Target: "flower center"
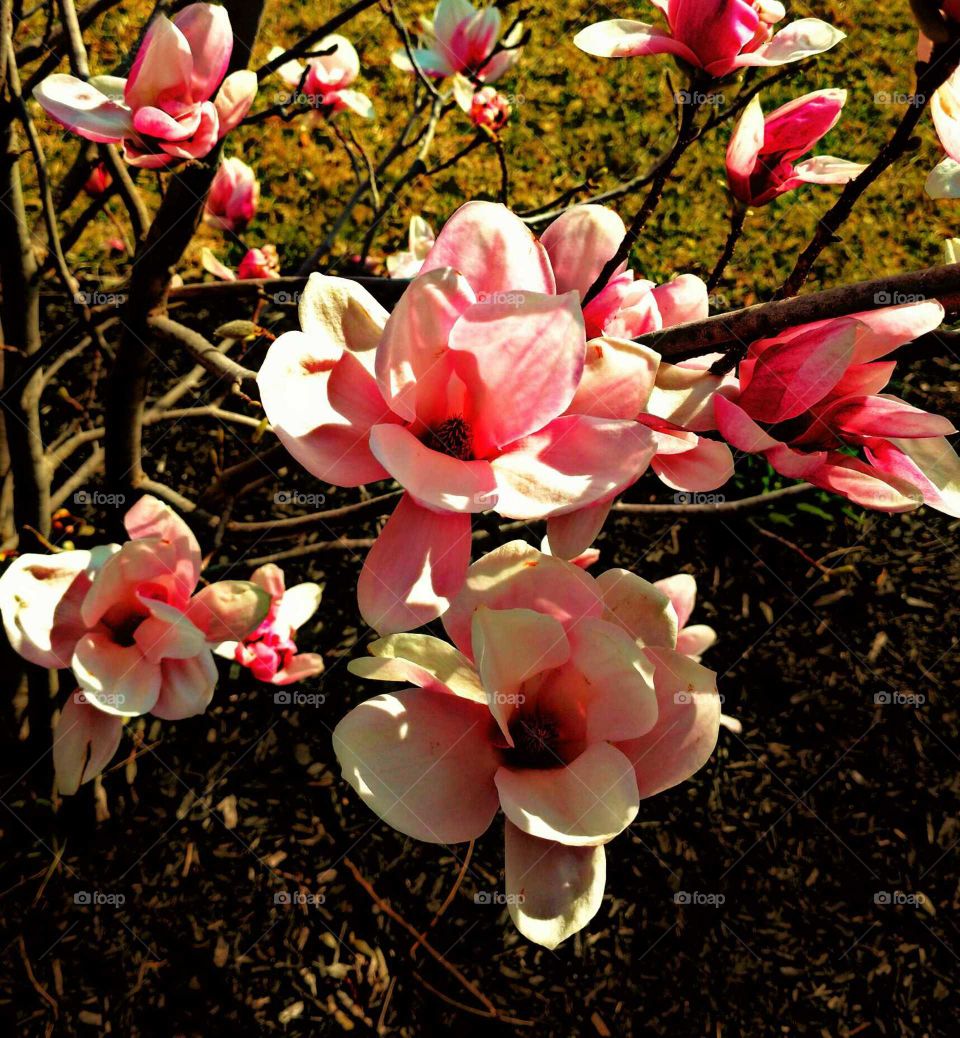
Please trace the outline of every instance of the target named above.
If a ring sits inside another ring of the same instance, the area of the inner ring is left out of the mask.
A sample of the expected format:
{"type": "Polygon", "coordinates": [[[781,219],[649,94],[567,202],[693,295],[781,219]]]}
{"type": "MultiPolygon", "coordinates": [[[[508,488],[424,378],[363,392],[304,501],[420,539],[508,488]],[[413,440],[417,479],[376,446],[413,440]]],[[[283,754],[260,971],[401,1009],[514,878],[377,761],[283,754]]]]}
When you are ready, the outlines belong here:
{"type": "Polygon", "coordinates": [[[472,451],[473,447],[470,426],[462,416],[455,416],[446,420],[434,429],[429,430],[424,440],[425,445],[439,453],[461,460],[470,460],[473,456],[472,451]]]}
{"type": "Polygon", "coordinates": [[[514,740],[514,749],[510,752],[511,762],[514,766],[533,768],[545,768],[556,767],[564,762],[559,751],[560,739],[558,726],[554,723],[536,715],[525,717],[517,717],[511,725],[510,730],[514,740]]]}

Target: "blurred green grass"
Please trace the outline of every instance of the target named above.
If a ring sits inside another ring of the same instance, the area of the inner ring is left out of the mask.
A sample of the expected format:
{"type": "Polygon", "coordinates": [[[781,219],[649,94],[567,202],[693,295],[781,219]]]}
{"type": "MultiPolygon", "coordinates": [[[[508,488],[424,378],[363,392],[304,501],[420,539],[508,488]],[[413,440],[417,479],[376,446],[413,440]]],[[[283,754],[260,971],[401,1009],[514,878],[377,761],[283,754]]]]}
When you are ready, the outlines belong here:
{"type": "MultiPolygon", "coordinates": [[[[592,58],[571,43],[578,28],[606,17],[660,18],[650,3],[628,1],[606,5],[574,0],[563,5],[531,1],[526,22],[533,34],[519,67],[497,85],[515,99],[514,118],[503,138],[511,169],[510,205],[517,210],[539,206],[592,173],[602,190],[647,168],[671,144],[673,124],[671,92],[684,86],[673,60],[665,56],[616,60],[592,58]]],[[[200,277],[199,250],[204,244],[234,265],[247,247],[276,242],[285,274],[292,272],[328,231],[356,184],[342,146],[324,122],[303,115],[289,123],[276,120],[241,128],[229,137],[225,153],[240,156],[255,169],[263,185],[260,211],[239,242],[207,228],[200,229],[180,269],[186,279],[200,277]]],[[[874,156],[903,113],[902,105],[878,102],[877,96],[911,93],[916,37],[907,0],[878,4],[819,0],[810,4],[788,3],[787,21],[810,15],[825,18],[848,34],[836,49],[799,67],[760,95],[767,111],[802,93],[827,87],[847,88],[850,97],[841,121],[816,150],[866,162],[874,156]]],[[[929,116],[922,121],[919,147],[872,186],[843,230],[843,240],[823,254],[812,283],[831,284],[886,275],[941,262],[943,240],[956,231],[956,203],[931,201],[923,193],[923,180],[941,155],[929,116]]],[[[685,156],[635,254],[635,268],[658,281],[686,271],[704,274],[711,269],[723,245],[729,204],[723,161],[731,125],[713,131],[685,156]]],[[[783,278],[840,189],[807,186],[750,215],[745,236],[717,294],[717,308],[726,309],[765,299],[783,278]]],[[[409,113],[413,78],[391,67],[390,56],[400,43],[388,20],[373,7],[342,30],[357,46],[363,69],[356,87],[372,96],[378,117],[372,124],[341,114],[375,161],[387,150],[409,113]]],[[[466,199],[496,197],[500,175],[492,148],[482,147],[452,169],[408,187],[374,239],[374,257],[402,247],[410,215],[421,212],[437,229],[466,199]]],[[[140,0],[121,4],[86,33],[93,72],[109,71],[124,55],[153,6],[140,0]]],[[[344,5],[269,1],[253,63],[262,62],[271,46],[287,47],[344,5]]],[[[74,253],[81,274],[121,276],[127,260],[110,255],[105,244],[117,231],[103,215],[86,232],[74,253]]],[[[71,161],[80,144],[36,110],[55,175],[71,161]]],[[[473,131],[458,110],[444,122],[432,155],[438,161],[468,142],[473,131]]],[[[358,252],[373,210],[361,205],[333,251],[337,261],[358,252]]],[[[275,76],[263,83],[258,108],[275,102],[284,85],[275,76]]],[[[399,2],[398,8],[410,27],[433,4],[399,2]]],[[[636,194],[613,203],[627,220],[641,201],[636,194]]],[[[158,202],[158,180],[150,173],[141,178],[150,203],[158,202]]],[[[729,104],[743,80],[739,77],[719,88],[729,104]]]]}

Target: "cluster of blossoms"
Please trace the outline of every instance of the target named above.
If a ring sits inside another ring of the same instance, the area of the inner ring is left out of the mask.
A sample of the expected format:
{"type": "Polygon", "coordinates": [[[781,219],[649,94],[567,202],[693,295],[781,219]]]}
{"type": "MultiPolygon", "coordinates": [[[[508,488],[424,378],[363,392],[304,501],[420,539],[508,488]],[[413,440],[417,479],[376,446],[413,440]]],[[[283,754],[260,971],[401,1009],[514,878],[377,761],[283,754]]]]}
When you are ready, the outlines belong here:
{"type": "Polygon", "coordinates": [[[215,174],[205,202],[203,220],[212,226],[235,233],[243,229],[255,216],[259,202],[260,192],[259,182],[252,168],[237,157],[229,157],[222,160],[215,174]]]}
{"type": "Polygon", "coordinates": [[[223,7],[198,2],[181,10],[172,21],[162,14],[153,20],[136,54],[128,79],[108,75],[92,76],[87,82],[67,74],[50,75],[37,86],[34,96],[51,116],[75,133],[91,141],[122,144],[126,161],[135,166],[159,169],[184,160],[201,159],[245,117],[257,94],[257,78],[254,72],[242,69],[225,77],[233,47],[233,35],[228,14],[223,7]]]}
{"type": "Polygon", "coordinates": [[[212,651],[223,642],[242,639],[263,621],[272,605],[269,592],[254,582],[229,580],[208,584],[197,591],[202,555],[192,531],[168,506],[147,495],[127,512],[124,522],[130,540],[122,545],[110,544],[90,550],[67,550],[54,555],[21,554],[0,577],[0,611],[10,644],[25,660],[43,667],[71,669],[80,689],[66,700],[56,731],[53,752],[58,788],[67,795],[100,773],[117,750],[124,720],[148,713],[165,720],[178,720],[205,712],[218,679],[212,651]]]}
{"type": "MultiPolygon", "coordinates": [[[[278,72],[282,79],[308,101],[316,115],[333,115],[346,110],[367,119],[374,118],[372,101],[364,94],[352,88],[360,73],[359,57],[351,42],[341,35],[328,35],[317,46],[317,50],[325,52],[309,59],[306,64],[291,60],[280,66],[278,72]]],[[[273,48],[268,56],[272,60],[284,52],[279,48],[273,48]]]]}
{"type": "Polygon", "coordinates": [[[685,654],[702,651],[715,637],[707,627],[683,629],[695,596],[695,581],[683,574],[655,585],[626,570],[610,570],[595,579],[574,565],[514,540],[476,561],[442,619],[452,644],[423,634],[391,635],[369,645],[373,657],[351,661],[350,670],[365,680],[384,680],[415,686],[368,700],[352,710],[337,726],[332,740],[345,777],[368,806],[401,833],[433,844],[474,840],[488,829],[499,809],[504,812],[506,901],[517,927],[528,938],[550,949],[586,925],[599,909],[605,884],[605,846],[635,819],[641,801],[688,779],[706,762],[716,744],[721,716],[715,674],[685,654]]]}

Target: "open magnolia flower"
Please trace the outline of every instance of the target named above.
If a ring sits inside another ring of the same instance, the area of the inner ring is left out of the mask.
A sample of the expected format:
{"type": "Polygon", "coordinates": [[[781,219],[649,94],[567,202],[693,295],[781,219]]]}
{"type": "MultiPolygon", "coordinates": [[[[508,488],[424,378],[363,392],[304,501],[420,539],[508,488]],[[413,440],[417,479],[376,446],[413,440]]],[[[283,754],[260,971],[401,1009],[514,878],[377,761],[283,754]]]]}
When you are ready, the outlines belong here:
{"type": "Polygon", "coordinates": [[[817,156],[798,162],[839,120],[847,95],[845,90],[827,89],[800,96],[764,117],[758,94],[750,101],[731,138],[726,159],[728,180],[733,195],[746,205],[757,206],[766,204],[775,198],[804,184],[845,184],[863,172],[865,165],[827,155],[817,156]]]}
{"type": "Polygon", "coordinates": [[[418,686],[368,700],[350,712],[334,730],[334,748],[346,779],[370,808],[401,833],[435,844],[473,840],[486,831],[500,808],[505,816],[506,901],[518,929],[533,942],[552,948],[584,927],[599,909],[605,882],[605,846],[637,816],[641,801],[688,779],[707,761],[716,743],[721,712],[715,674],[677,650],[678,618],[670,596],[627,570],[610,570],[595,579],[576,566],[514,540],[471,565],[466,582],[442,620],[455,647],[426,635],[393,635],[370,645],[374,657],[351,661],[349,670],[367,680],[387,680],[418,686]]]}
{"type": "MultiPolygon", "coordinates": [[[[374,117],[374,109],[369,96],[351,88],[361,72],[359,57],[351,42],[341,35],[333,34],[322,39],[316,48],[321,51],[332,49],[332,53],[319,55],[309,59],[305,65],[295,60],[284,63],[278,70],[279,75],[289,85],[299,90],[314,109],[326,109],[331,115],[347,110],[367,119],[374,117]]],[[[274,47],[269,54],[270,60],[283,53],[282,49],[274,47]]]]}
{"type": "Polygon", "coordinates": [[[210,225],[235,233],[245,228],[256,213],[260,194],[260,184],[252,168],[237,157],[230,157],[222,160],[216,171],[204,205],[203,220],[210,225]]]}
{"type": "MultiPolygon", "coordinates": [[[[588,348],[578,292],[571,269],[556,276],[548,252],[520,220],[499,204],[471,201],[445,225],[422,268],[390,315],[355,282],[313,274],[300,301],[301,332],[286,332],[271,345],[257,379],[265,412],[282,443],[317,479],[350,487],[392,477],[407,490],[367,557],[358,586],[359,609],[367,623],[382,633],[411,629],[439,615],[463,581],[470,554],[471,513],[492,509],[514,519],[548,518],[606,501],[640,477],[658,448],[656,435],[635,419],[652,384],[653,353],[627,341],[588,348]]],[[[599,270],[603,264],[586,237],[580,249],[586,268],[599,270]]]]}
{"type": "Polygon", "coordinates": [[[296,631],[317,611],[323,593],[319,585],[307,582],[286,589],[283,570],[273,564],[267,564],[252,572],[251,581],[271,596],[268,614],[255,629],[238,641],[225,641],[216,647],[215,652],[248,668],[257,679],[277,685],[285,685],[321,674],[324,668],[322,656],[314,653],[298,653],[294,638],[296,631]]]}
{"type": "Polygon", "coordinates": [[[941,144],[947,156],[929,174],[925,186],[926,193],[934,199],[960,198],[960,70],[955,70],[942,86],[935,91],[930,104],[933,120],[941,144]]]}
{"type": "Polygon", "coordinates": [[[242,258],[236,273],[219,260],[211,250],[205,247],[201,251],[201,264],[206,271],[221,280],[227,281],[276,278],[280,276],[280,267],[277,249],[273,244],[266,244],[260,248],[249,249],[242,258]]]}
{"type": "Polygon", "coordinates": [[[58,789],[68,795],[101,772],[117,749],[124,719],[150,713],[161,719],[177,720],[205,712],[218,679],[212,648],[227,639],[240,639],[261,622],[270,607],[270,595],[253,582],[221,581],[196,590],[200,575],[200,549],[191,530],[169,507],[146,495],[126,513],[124,524],[131,539],[127,543],[49,555],[27,554],[17,557],[0,579],[0,611],[11,646],[29,662],[48,668],[71,668],[81,690],[68,698],[57,725],[53,750],[58,789]]]}
{"type": "MultiPolygon", "coordinates": [[[[496,5],[477,10],[469,0],[439,0],[432,20],[422,19],[425,44],[413,51],[417,65],[427,75],[440,78],[461,74],[473,79],[493,83],[517,63],[521,54],[520,42],[523,27],[518,23],[503,40],[499,52],[497,48],[502,30],[502,16],[496,5]]],[[[406,71],[413,71],[413,66],[405,49],[400,49],[393,54],[392,61],[395,66],[406,71]]]]}
{"type": "Polygon", "coordinates": [[[387,256],[385,262],[388,274],[391,278],[408,279],[417,276],[435,241],[435,235],[430,225],[420,214],[411,217],[408,232],[408,249],[387,256]]]}
{"type": "Polygon", "coordinates": [[[600,57],[628,57],[660,53],[669,53],[718,79],[743,66],[775,66],[801,60],[828,50],[845,38],[845,34],[820,19],[804,18],[794,22],[774,34],[774,26],[785,17],[785,7],[777,0],[650,0],[666,18],[669,27],[665,28],[627,19],[618,19],[595,23],[578,33],[573,42],[583,51],[600,57]]]}
{"type": "Polygon", "coordinates": [[[86,82],[71,75],[57,74],[47,77],[37,86],[33,96],[53,118],[84,139],[105,143],[123,143],[125,161],[137,167],[162,168],[179,161],[203,158],[245,116],[257,94],[257,77],[253,71],[239,70],[224,78],[233,49],[233,33],[225,7],[198,2],[181,10],[172,21],[161,14],[149,26],[126,79],[108,75],[94,76],[86,82]]]}
{"type": "Polygon", "coordinates": [[[806,481],[865,507],[893,513],[913,509],[923,502],[950,515],[960,516],[960,459],[944,437],[956,431],[951,422],[882,392],[894,373],[895,361],[881,359],[901,345],[937,328],[943,320],[944,308],[934,300],[877,310],[793,328],[773,338],[752,343],[739,367],[739,388],[728,385],[713,398],[716,427],[732,447],[761,455],[782,475],[806,481]],[[863,450],[866,461],[847,452],[851,448],[863,450]]]}

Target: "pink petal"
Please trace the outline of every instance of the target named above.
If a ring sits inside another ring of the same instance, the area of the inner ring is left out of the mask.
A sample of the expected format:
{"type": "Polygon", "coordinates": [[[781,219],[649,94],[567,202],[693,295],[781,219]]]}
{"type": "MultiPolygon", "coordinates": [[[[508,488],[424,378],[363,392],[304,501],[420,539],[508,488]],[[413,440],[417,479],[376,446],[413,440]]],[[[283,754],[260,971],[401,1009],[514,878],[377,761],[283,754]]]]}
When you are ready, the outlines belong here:
{"type": "Polygon", "coordinates": [[[659,362],[659,355],[646,347],[626,339],[604,337],[591,339],[586,345],[585,362],[581,379],[575,393],[566,410],[572,414],[585,414],[600,418],[621,419],[635,418],[645,407],[654,386],[659,362]]]}
{"type": "Polygon", "coordinates": [[[726,169],[731,190],[736,197],[747,204],[753,200],[753,192],[751,182],[764,143],[765,123],[759,95],[754,95],[737,124],[731,137],[726,155],[726,169]]]}
{"type": "Polygon", "coordinates": [[[509,746],[515,745],[508,726],[519,705],[516,696],[525,682],[544,671],[559,667],[569,659],[571,649],[563,627],[554,617],[527,609],[493,609],[480,605],[472,616],[472,646],[482,684],[487,693],[490,710],[509,746]]]}
{"type": "Polygon", "coordinates": [[[491,461],[497,483],[497,511],[503,516],[519,519],[544,518],[610,498],[634,482],[648,466],[655,451],[655,443],[651,432],[635,422],[606,420],[580,415],[566,415],[556,419],[537,433],[513,444],[509,451],[491,461]]]}
{"type": "Polygon", "coordinates": [[[613,503],[612,498],[560,515],[550,517],[547,522],[547,538],[551,554],[563,559],[574,560],[584,552],[594,542],[605,522],[613,503]]]}
{"type": "Polygon", "coordinates": [[[692,362],[676,365],[660,362],[656,382],[645,409],[649,413],[677,424],[690,431],[699,432],[715,429],[714,402],[717,396],[732,393],[737,381],[733,373],[722,377],[709,374],[709,362],[704,368],[693,366],[692,362]]]}
{"type": "Polygon", "coordinates": [[[946,436],[957,431],[949,420],[914,407],[899,399],[888,396],[857,396],[841,399],[822,419],[832,428],[837,429],[843,436],[858,440],[871,437],[901,438],[946,436]]]}
{"type": "Polygon", "coordinates": [[[620,627],[633,639],[643,646],[661,646],[673,649],[676,642],[679,625],[677,615],[669,597],[663,590],[626,569],[609,569],[596,579],[596,585],[603,598],[605,620],[620,627]]]}
{"type": "Polygon", "coordinates": [[[701,436],[693,450],[671,455],[658,454],[651,462],[651,467],[665,484],[675,490],[695,492],[707,492],[721,487],[733,476],[734,468],[733,457],[727,444],[701,436]]]}
{"type": "Polygon", "coordinates": [[[721,703],[716,691],[716,675],[680,653],[661,648],[645,650],[654,663],[658,716],[656,725],[643,737],[616,744],[634,766],[640,799],[655,795],[688,779],[704,765],[712,753],[718,737],[721,703]]]}
{"type": "Polygon", "coordinates": [[[441,231],[422,268],[422,274],[441,267],[449,267],[463,273],[479,300],[498,302],[498,294],[516,292],[554,293],[555,281],[546,251],[520,219],[500,204],[482,201],[470,201],[457,210],[441,231]]]}
{"type": "Polygon", "coordinates": [[[180,11],[173,20],[173,24],[178,28],[185,38],[192,54],[193,64],[190,90],[194,100],[206,100],[213,94],[226,73],[233,47],[233,34],[227,9],[218,5],[209,3],[194,3],[180,11]]]}
{"type": "Polygon", "coordinates": [[[871,396],[881,392],[885,388],[893,374],[896,367],[895,361],[853,365],[848,368],[843,377],[832,390],[830,396],[839,399],[843,397],[857,395],[871,396]]]}
{"type": "Polygon", "coordinates": [[[133,135],[133,129],[130,110],[124,105],[110,98],[95,87],[73,76],[64,74],[55,74],[45,78],[34,90],[34,97],[47,113],[68,129],[88,140],[104,143],[118,143],[122,138],[133,135]]]}
{"type": "Polygon", "coordinates": [[[698,624],[683,628],[678,635],[676,651],[699,661],[699,657],[717,641],[716,631],[708,625],[698,624]]]}
{"type": "Polygon", "coordinates": [[[88,700],[104,712],[118,716],[137,716],[151,711],[159,695],[161,680],[160,664],[145,659],[138,645],[119,646],[106,634],[95,632],[84,635],[78,640],[71,663],[72,669],[88,700]]]}
{"type": "Polygon", "coordinates": [[[948,441],[941,437],[934,438],[882,441],[873,441],[867,449],[868,458],[875,468],[916,486],[922,493],[926,504],[950,516],[960,517],[960,459],[948,441]]]}
{"type": "Polygon", "coordinates": [[[258,83],[256,73],[250,70],[239,70],[232,73],[224,79],[214,101],[218,119],[218,134],[222,137],[239,125],[249,111],[257,95],[258,83]]]}
{"type": "Polygon", "coordinates": [[[781,30],[765,45],[752,52],[741,53],[736,60],[736,66],[775,66],[801,60],[828,50],[845,38],[845,34],[820,19],[812,18],[803,18],[792,23],[781,30]]]}
{"type": "Polygon", "coordinates": [[[934,92],[931,102],[931,113],[941,145],[948,156],[955,161],[960,161],[960,89],[960,77],[955,70],[944,84],[934,92]]]}
{"type": "Polygon", "coordinates": [[[192,110],[188,110],[177,120],[160,108],[145,106],[136,110],[134,114],[133,125],[137,133],[170,141],[183,141],[195,134],[200,124],[201,114],[199,106],[192,110]]]}
{"type": "Polygon", "coordinates": [[[380,818],[405,835],[430,843],[456,843],[475,839],[486,831],[498,808],[497,792],[493,780],[500,758],[490,739],[493,722],[486,707],[458,697],[418,690],[406,690],[393,695],[380,695],[357,706],[340,721],[333,734],[333,746],[345,778],[364,801],[380,818]]]}
{"type": "Polygon", "coordinates": [[[549,949],[555,948],[564,940],[583,929],[596,914],[601,905],[606,875],[604,846],[574,847],[530,836],[507,819],[505,823],[505,883],[510,914],[518,930],[531,941],[549,949]]]}
{"type": "Polygon", "coordinates": [[[737,449],[751,453],[759,453],[777,447],[779,442],[769,435],[737,404],[718,396],[715,400],[715,413],[717,428],[726,441],[737,449]]]}
{"type": "Polygon", "coordinates": [[[458,648],[472,658],[471,618],[478,607],[485,606],[493,610],[524,608],[557,618],[568,630],[585,616],[600,616],[602,604],[593,579],[573,564],[540,552],[519,539],[495,549],[469,567],[463,586],[442,617],[445,629],[458,648]]]}
{"type": "Polygon", "coordinates": [[[252,582],[264,590],[272,600],[279,601],[283,596],[286,589],[284,573],[280,567],[272,562],[259,567],[252,573],[250,578],[252,582]]]}
{"type": "Polygon", "coordinates": [[[463,312],[477,299],[463,275],[447,268],[438,268],[415,279],[403,294],[385,326],[376,354],[376,374],[381,393],[393,410],[408,421],[413,421],[417,415],[442,410],[425,397],[431,389],[445,390],[445,382],[429,376],[442,364],[451,330],[463,312]]]}
{"type": "Polygon", "coordinates": [[[785,344],[766,349],[757,360],[749,384],[739,397],[738,405],[757,420],[774,423],[796,417],[823,398],[836,385],[853,360],[857,330],[855,322],[841,319],[824,327],[793,338],[785,344]]]}
{"type": "Polygon", "coordinates": [[[407,428],[394,424],[374,426],[370,434],[370,449],[390,475],[400,483],[418,503],[427,508],[448,512],[479,512],[489,509],[494,498],[495,483],[490,464],[485,461],[464,461],[432,450],[411,434],[407,428]]]}
{"type": "Polygon", "coordinates": [[[194,60],[186,36],[162,13],[150,25],[137,52],[125,88],[125,101],[132,110],[149,105],[158,105],[167,100],[179,100],[187,103],[206,99],[200,97],[194,98],[191,92],[194,70],[194,60]]]}
{"type": "Polygon", "coordinates": [[[253,581],[223,580],[205,586],[191,599],[185,615],[200,630],[204,633],[207,641],[213,643],[227,640],[240,641],[259,626],[266,617],[272,603],[272,596],[261,586],[253,581]]]}
{"type": "Polygon", "coordinates": [[[288,660],[286,666],[277,671],[272,680],[272,684],[280,686],[297,683],[319,675],[324,671],[325,667],[322,655],[314,653],[298,653],[288,660]]]}
{"type": "Polygon", "coordinates": [[[694,65],[700,64],[697,57],[687,45],[674,38],[667,30],[637,21],[626,19],[616,19],[596,23],[580,31],[574,38],[573,42],[580,49],[592,55],[603,57],[629,57],[661,53],[670,53],[694,65]]]}
{"type": "Polygon", "coordinates": [[[486,706],[487,695],[470,660],[448,643],[432,636],[400,633],[373,641],[367,648],[374,656],[349,660],[348,671],[366,680],[399,681],[442,694],[447,693],[460,696],[486,706]]]}
{"type": "Polygon", "coordinates": [[[583,297],[599,275],[607,262],[617,251],[626,233],[626,228],[621,218],[612,210],[600,205],[586,204],[570,208],[550,224],[541,237],[541,242],[546,249],[553,269],[558,294],[576,290],[583,297]]]}
{"type": "Polygon", "coordinates": [[[366,557],[358,584],[358,605],[365,622],[381,634],[410,630],[438,616],[461,586],[469,563],[471,544],[471,520],[468,514],[436,512],[420,507],[409,494],[405,494],[366,557]]]}
{"type": "Polygon", "coordinates": [[[186,659],[196,655],[206,647],[206,641],[202,632],[177,608],[138,596],[151,613],[139,625],[134,634],[134,641],[144,658],[154,664],[165,658],[186,659]]]}
{"type": "Polygon", "coordinates": [[[219,125],[216,109],[211,102],[205,101],[200,104],[200,121],[196,133],[188,139],[180,142],[159,141],[161,150],[174,158],[185,160],[201,159],[206,156],[215,146],[219,137],[219,125]]]}
{"type": "Polygon", "coordinates": [[[669,20],[674,35],[692,49],[701,65],[716,76],[724,75],[731,70],[741,49],[753,40],[759,26],[759,16],[753,4],[743,0],[700,0],[700,2],[684,2],[671,4],[669,20]]]}
{"type": "Polygon", "coordinates": [[[82,693],[73,693],[66,699],[54,732],[53,759],[58,791],[63,795],[74,795],[82,784],[91,780],[100,774],[116,753],[122,734],[123,722],[121,718],[105,713],[85,700],[82,693]]]}
{"type": "Polygon", "coordinates": [[[466,310],[452,329],[449,344],[456,373],[466,385],[470,424],[476,456],[482,457],[542,428],[566,409],[577,389],[584,367],[585,336],[581,311],[576,293],[554,296],[518,292],[511,302],[477,303],[466,310]]]}
{"type": "Polygon", "coordinates": [[[808,482],[846,498],[864,507],[886,512],[904,512],[917,508],[923,501],[922,492],[910,482],[895,475],[883,474],[858,459],[841,454],[832,454],[813,472],[805,476],[808,482]]]}
{"type": "Polygon", "coordinates": [[[604,741],[590,746],[568,766],[551,769],[514,769],[504,766],[496,771],[495,780],[502,808],[508,819],[528,835],[573,846],[591,846],[607,842],[626,828],[636,816],[639,805],[636,780],[629,760],[617,749],[604,741]]]}
{"type": "Polygon", "coordinates": [[[650,290],[660,312],[662,328],[668,328],[681,324],[704,319],[709,315],[708,291],[705,282],[695,275],[683,274],[650,290]]]}
{"type": "Polygon", "coordinates": [[[857,177],[868,167],[864,164],[827,155],[819,155],[795,164],[794,174],[805,183],[831,185],[844,185],[857,177]]]}
{"type": "Polygon", "coordinates": [[[677,618],[679,628],[684,628],[692,612],[696,602],[697,590],[696,580],[691,574],[681,573],[654,582],[654,587],[666,594],[674,608],[677,618]]]}
{"type": "Polygon", "coordinates": [[[218,676],[212,653],[206,650],[188,659],[165,659],[161,665],[162,678],[159,696],[151,711],[154,716],[164,720],[179,720],[203,714],[212,699],[218,676]]]}

